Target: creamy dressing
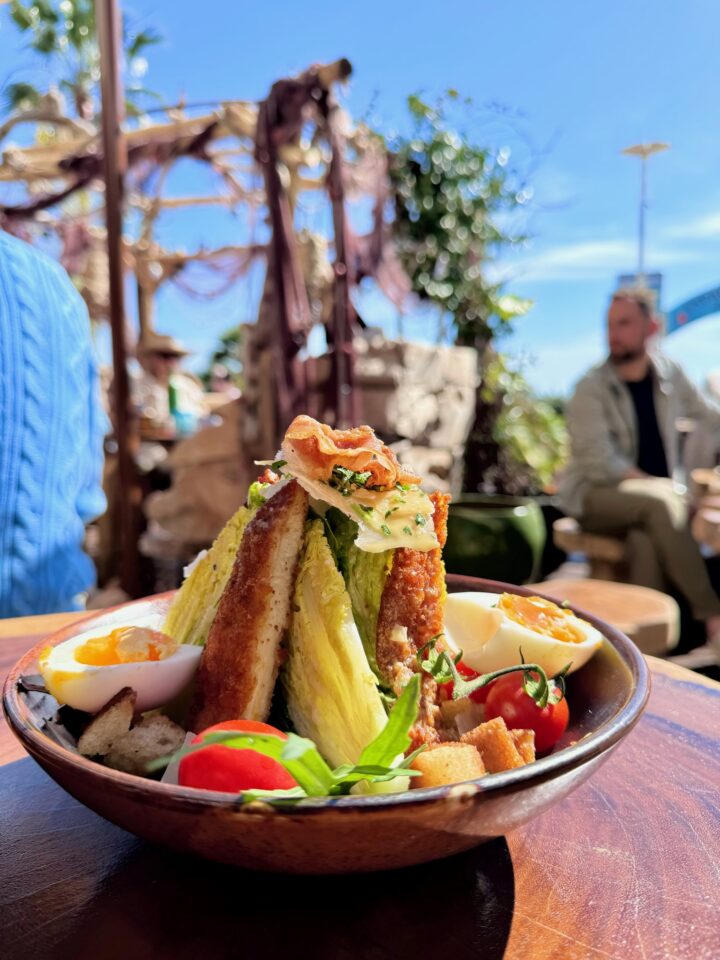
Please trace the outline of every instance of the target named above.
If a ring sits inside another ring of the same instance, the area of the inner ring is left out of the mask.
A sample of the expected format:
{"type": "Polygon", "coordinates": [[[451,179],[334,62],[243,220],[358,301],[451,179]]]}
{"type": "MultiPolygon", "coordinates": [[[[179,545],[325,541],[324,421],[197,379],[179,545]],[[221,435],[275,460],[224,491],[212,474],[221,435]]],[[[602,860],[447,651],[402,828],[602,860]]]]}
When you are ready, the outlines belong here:
{"type": "Polygon", "coordinates": [[[354,488],[350,493],[342,493],[327,482],[309,477],[303,472],[301,462],[296,459],[292,462],[288,461],[286,469],[308,493],[314,501],[335,507],[358,524],[358,534],[355,543],[358,548],[367,552],[378,552],[403,547],[426,552],[439,547],[432,516],[435,507],[429,497],[418,486],[410,486],[405,489],[398,487],[388,491],[369,490],[362,487],[354,488]]]}

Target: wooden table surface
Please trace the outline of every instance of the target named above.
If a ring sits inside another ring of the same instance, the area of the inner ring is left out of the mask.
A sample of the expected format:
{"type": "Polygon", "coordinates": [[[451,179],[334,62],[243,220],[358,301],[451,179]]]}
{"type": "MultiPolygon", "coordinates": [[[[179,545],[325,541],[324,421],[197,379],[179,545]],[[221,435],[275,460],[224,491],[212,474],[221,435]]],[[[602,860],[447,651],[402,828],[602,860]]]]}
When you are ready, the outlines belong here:
{"type": "MultiPolygon", "coordinates": [[[[325,960],[352,958],[485,958],[489,960],[633,960],[707,960],[720,957],[720,685],[667,663],[650,659],[654,691],[639,725],[588,782],[548,812],[507,836],[449,860],[396,872],[351,877],[311,878],[253,874],[153,847],[99,818],[57,787],[23,751],[6,727],[0,730],[0,953],[3,959],[90,958],[133,960],[303,957],[325,960]]],[[[58,615],[0,622],[0,677],[29,646],[78,615],[58,615]]]]}

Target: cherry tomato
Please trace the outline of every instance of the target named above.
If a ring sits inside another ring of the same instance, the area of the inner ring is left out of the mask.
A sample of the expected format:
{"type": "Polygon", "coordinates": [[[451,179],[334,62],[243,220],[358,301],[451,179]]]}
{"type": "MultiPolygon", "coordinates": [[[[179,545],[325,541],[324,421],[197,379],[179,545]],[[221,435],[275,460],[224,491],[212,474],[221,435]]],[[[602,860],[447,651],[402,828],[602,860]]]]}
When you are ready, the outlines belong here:
{"type": "Polygon", "coordinates": [[[258,721],[242,719],[219,722],[207,728],[193,738],[192,743],[198,743],[207,735],[214,732],[223,731],[236,731],[250,733],[256,732],[269,734],[277,736],[282,739],[287,739],[286,734],[271,725],[258,721]]]}
{"type": "Polygon", "coordinates": [[[535,731],[535,747],[538,754],[547,751],[558,741],[567,728],[569,717],[568,703],[565,698],[541,709],[525,691],[522,684],[523,674],[519,671],[500,677],[492,683],[485,704],[486,720],[502,717],[509,729],[531,729],[535,731]]]}
{"type": "MultiPolygon", "coordinates": [[[[220,744],[209,744],[206,748],[184,756],[179,764],[178,779],[180,785],[233,793],[254,789],[287,789],[297,786],[297,782],[279,762],[252,749],[238,749],[220,744]]],[[[235,730],[248,733],[268,733],[286,739],[286,735],[272,726],[258,721],[246,720],[230,720],[213,725],[193,738],[193,743],[201,742],[208,733],[226,730],[235,730]]]]}
{"type": "MultiPolygon", "coordinates": [[[[490,690],[494,682],[472,692],[468,698],[478,704],[484,704],[490,690]]],[[[455,665],[458,671],[464,679],[471,680],[481,675],[461,661],[455,665]]],[[[452,700],[454,685],[452,680],[440,686],[440,699],[452,700]]]]}

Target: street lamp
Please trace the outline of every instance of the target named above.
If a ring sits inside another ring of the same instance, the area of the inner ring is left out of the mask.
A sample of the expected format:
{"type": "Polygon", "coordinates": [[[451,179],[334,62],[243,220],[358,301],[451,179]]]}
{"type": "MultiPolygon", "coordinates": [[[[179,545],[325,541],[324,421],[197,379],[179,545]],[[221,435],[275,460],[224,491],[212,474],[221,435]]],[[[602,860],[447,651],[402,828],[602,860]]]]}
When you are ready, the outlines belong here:
{"type": "Polygon", "coordinates": [[[638,266],[637,277],[638,283],[642,284],[644,277],[645,216],[646,205],[646,170],[648,157],[668,149],[671,144],[660,142],[638,144],[625,148],[620,152],[624,155],[641,157],[641,183],[639,217],[638,258],[638,266]]]}

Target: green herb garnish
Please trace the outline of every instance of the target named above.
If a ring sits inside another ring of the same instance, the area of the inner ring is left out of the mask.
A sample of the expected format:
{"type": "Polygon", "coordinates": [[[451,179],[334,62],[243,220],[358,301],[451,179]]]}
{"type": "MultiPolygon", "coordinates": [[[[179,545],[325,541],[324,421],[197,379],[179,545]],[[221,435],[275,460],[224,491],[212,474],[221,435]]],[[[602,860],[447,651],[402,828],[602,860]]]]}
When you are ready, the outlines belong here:
{"type": "Polygon", "coordinates": [[[359,488],[364,488],[371,476],[370,471],[360,472],[352,471],[347,468],[339,466],[334,466],[332,472],[331,476],[328,482],[329,486],[337,490],[343,496],[348,497],[359,488]]]}
{"type": "Polygon", "coordinates": [[[421,526],[425,526],[427,521],[425,517],[419,513],[415,517],[415,521],[416,525],[421,526]]]}
{"type": "Polygon", "coordinates": [[[281,459],[275,461],[270,465],[269,469],[272,471],[277,473],[283,467],[287,464],[286,460],[281,459]]]}
{"type": "Polygon", "coordinates": [[[380,528],[383,534],[388,537],[392,535],[389,527],[387,524],[383,523],[380,528]]]}

